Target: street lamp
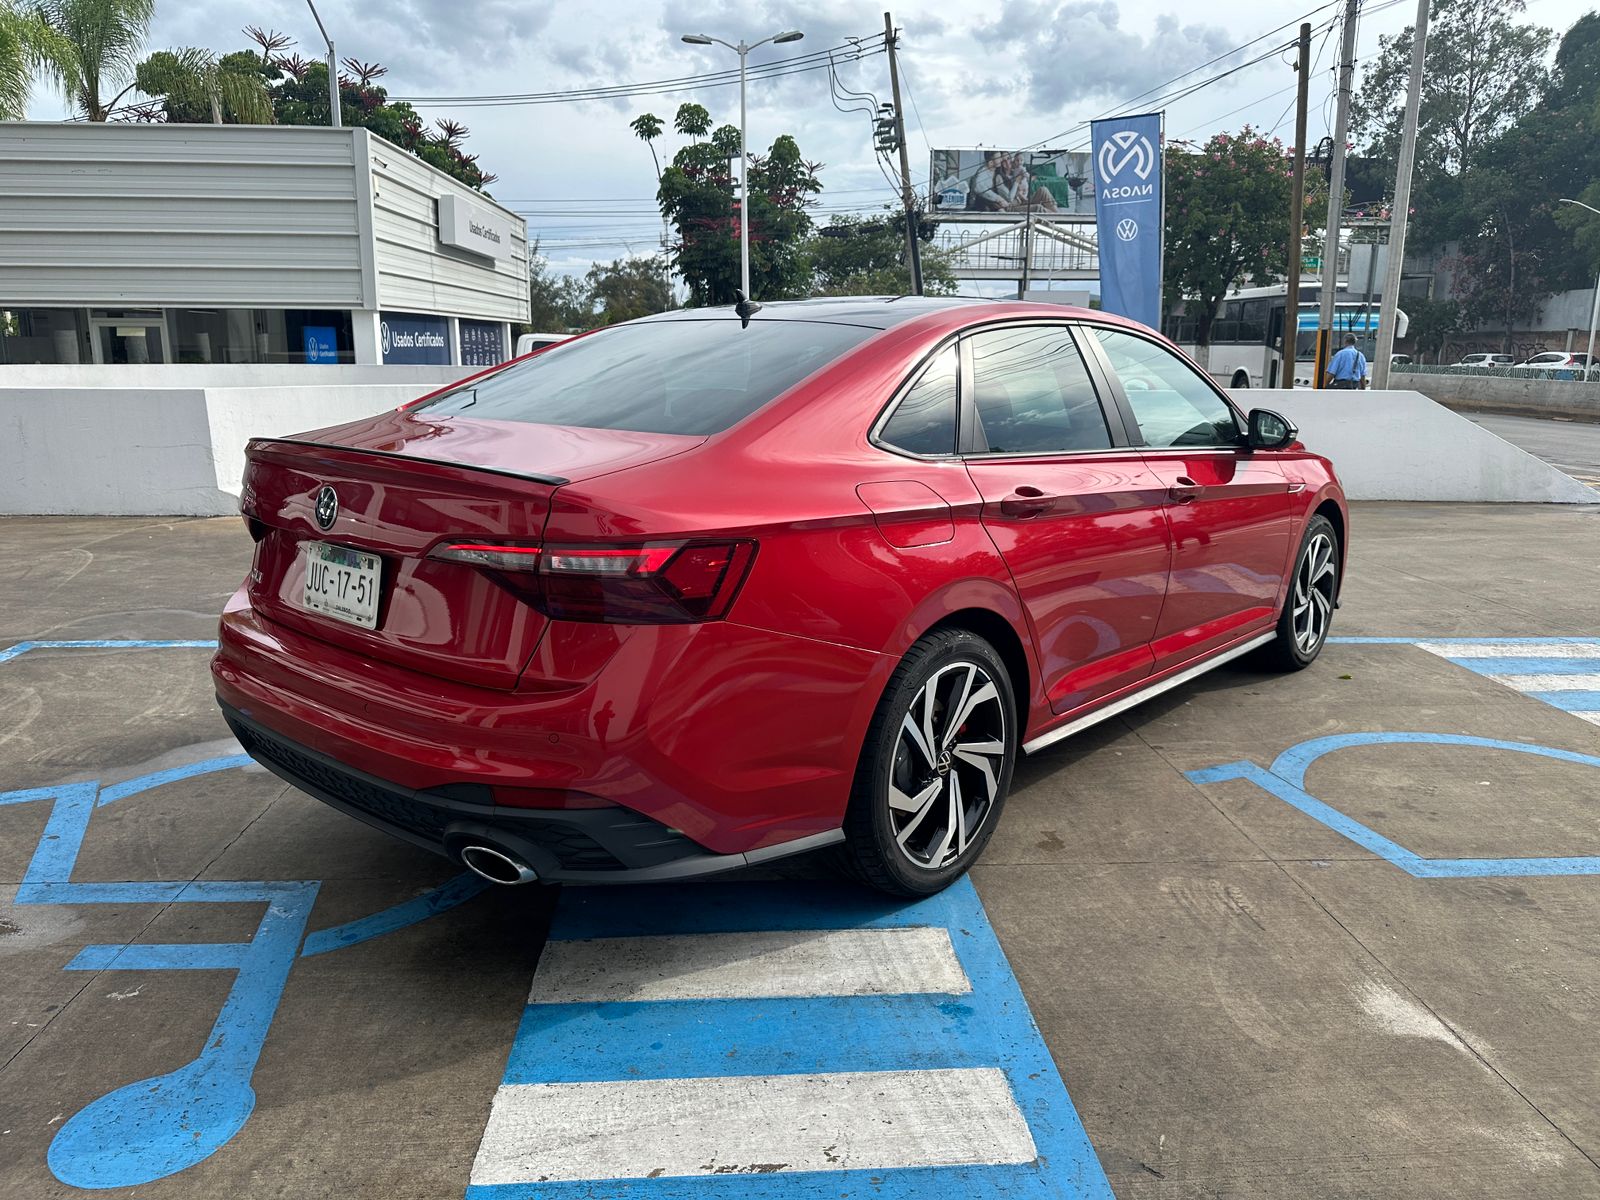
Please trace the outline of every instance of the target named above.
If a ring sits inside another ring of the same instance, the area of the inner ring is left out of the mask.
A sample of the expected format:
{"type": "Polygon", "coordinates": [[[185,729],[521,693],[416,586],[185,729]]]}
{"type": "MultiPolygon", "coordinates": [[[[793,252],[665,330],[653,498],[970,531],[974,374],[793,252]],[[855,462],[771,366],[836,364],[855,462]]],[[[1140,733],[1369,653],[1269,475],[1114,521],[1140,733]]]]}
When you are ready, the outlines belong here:
{"type": "Polygon", "coordinates": [[[341,101],[336,57],[334,43],[323,25],[312,0],[306,1],[326,45],[328,68],[331,117],[331,127],[338,128],[342,126],[341,111],[341,101]]]}
{"type": "MultiPolygon", "coordinates": [[[[1596,328],[1600,323],[1600,275],[1597,275],[1591,318],[1583,378],[1587,380],[1596,367],[1594,358],[1596,337],[1596,328]]],[[[1560,203],[1574,204],[1600,217],[1600,210],[1580,201],[1566,198],[1559,198],[1560,203]]]]}
{"type": "Polygon", "coordinates": [[[738,53],[740,60],[740,180],[741,202],[740,216],[741,282],[743,299],[752,300],[751,292],[749,260],[749,235],[750,205],[748,181],[749,168],[746,141],[746,124],[747,58],[750,51],[768,43],[785,44],[801,40],[804,34],[790,29],[752,44],[741,41],[736,44],[705,35],[682,35],[681,41],[693,45],[721,45],[738,53]]]}

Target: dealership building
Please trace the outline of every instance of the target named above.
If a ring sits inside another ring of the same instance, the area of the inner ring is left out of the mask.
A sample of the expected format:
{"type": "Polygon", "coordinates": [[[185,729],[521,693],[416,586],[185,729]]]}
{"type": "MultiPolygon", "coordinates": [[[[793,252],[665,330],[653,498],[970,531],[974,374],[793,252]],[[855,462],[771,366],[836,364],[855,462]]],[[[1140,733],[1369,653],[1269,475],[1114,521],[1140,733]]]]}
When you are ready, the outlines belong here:
{"type": "Polygon", "coordinates": [[[525,222],[490,199],[361,128],[20,122],[0,126],[0,365],[272,364],[401,366],[492,365],[510,356],[513,324],[528,319],[528,255],[525,222]]]}

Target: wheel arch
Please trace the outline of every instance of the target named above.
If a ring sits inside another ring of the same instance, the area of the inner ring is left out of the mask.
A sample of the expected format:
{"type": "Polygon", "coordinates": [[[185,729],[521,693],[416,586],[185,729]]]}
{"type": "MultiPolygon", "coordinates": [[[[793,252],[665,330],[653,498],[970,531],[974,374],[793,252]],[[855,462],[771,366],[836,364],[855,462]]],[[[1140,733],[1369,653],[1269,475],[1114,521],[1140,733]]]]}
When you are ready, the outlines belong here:
{"type": "Polygon", "coordinates": [[[1235,371],[1229,386],[1231,387],[1248,389],[1251,385],[1249,373],[1242,368],[1235,371]]]}
{"type": "Polygon", "coordinates": [[[1348,550],[1347,525],[1344,508],[1332,497],[1328,496],[1322,499],[1313,510],[1312,516],[1324,516],[1333,527],[1338,546],[1339,554],[1338,595],[1342,595],[1348,550]]]}
{"type": "Polygon", "coordinates": [[[1028,652],[1022,638],[1008,619],[992,609],[980,608],[963,608],[945,616],[924,632],[922,636],[944,630],[964,630],[982,638],[994,647],[1005,665],[1016,703],[1019,741],[1028,723],[1034,674],[1028,652]]]}

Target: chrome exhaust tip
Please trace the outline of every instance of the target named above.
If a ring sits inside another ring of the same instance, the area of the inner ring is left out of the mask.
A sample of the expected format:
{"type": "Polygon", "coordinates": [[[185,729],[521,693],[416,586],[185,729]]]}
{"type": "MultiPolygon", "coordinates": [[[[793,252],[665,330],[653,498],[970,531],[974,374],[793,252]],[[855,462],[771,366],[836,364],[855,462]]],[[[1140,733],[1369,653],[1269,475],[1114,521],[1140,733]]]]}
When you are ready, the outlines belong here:
{"type": "Polygon", "coordinates": [[[471,844],[460,850],[460,857],[464,865],[475,874],[491,883],[509,886],[528,884],[538,880],[538,874],[523,861],[495,848],[480,844],[471,844]]]}

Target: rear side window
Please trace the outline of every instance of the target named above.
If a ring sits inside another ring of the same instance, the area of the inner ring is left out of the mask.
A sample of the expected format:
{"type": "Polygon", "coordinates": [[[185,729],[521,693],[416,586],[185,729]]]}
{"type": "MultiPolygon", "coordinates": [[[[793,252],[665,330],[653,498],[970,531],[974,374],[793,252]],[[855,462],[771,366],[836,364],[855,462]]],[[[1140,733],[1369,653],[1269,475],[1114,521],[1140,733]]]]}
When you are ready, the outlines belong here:
{"type": "Polygon", "coordinates": [[[1026,326],[980,332],[970,337],[975,407],[979,425],[989,453],[1063,453],[1111,448],[1112,443],[1101,405],[1075,342],[1066,326],[1026,326]]]}
{"type": "Polygon", "coordinates": [[[933,359],[920,377],[904,395],[878,435],[879,441],[910,453],[929,456],[954,455],[956,448],[959,359],[957,346],[952,344],[933,359]]]}
{"type": "Polygon", "coordinates": [[[1170,350],[1154,342],[1121,331],[1102,327],[1094,331],[1121,383],[1146,445],[1152,448],[1229,446],[1238,444],[1240,431],[1232,409],[1200,375],[1170,350]]]}
{"type": "Polygon", "coordinates": [[[877,332],[875,328],[791,320],[755,320],[746,328],[732,316],[727,319],[681,320],[618,326],[559,346],[428,401],[413,411],[553,425],[704,436],[725,430],[877,332]]]}

